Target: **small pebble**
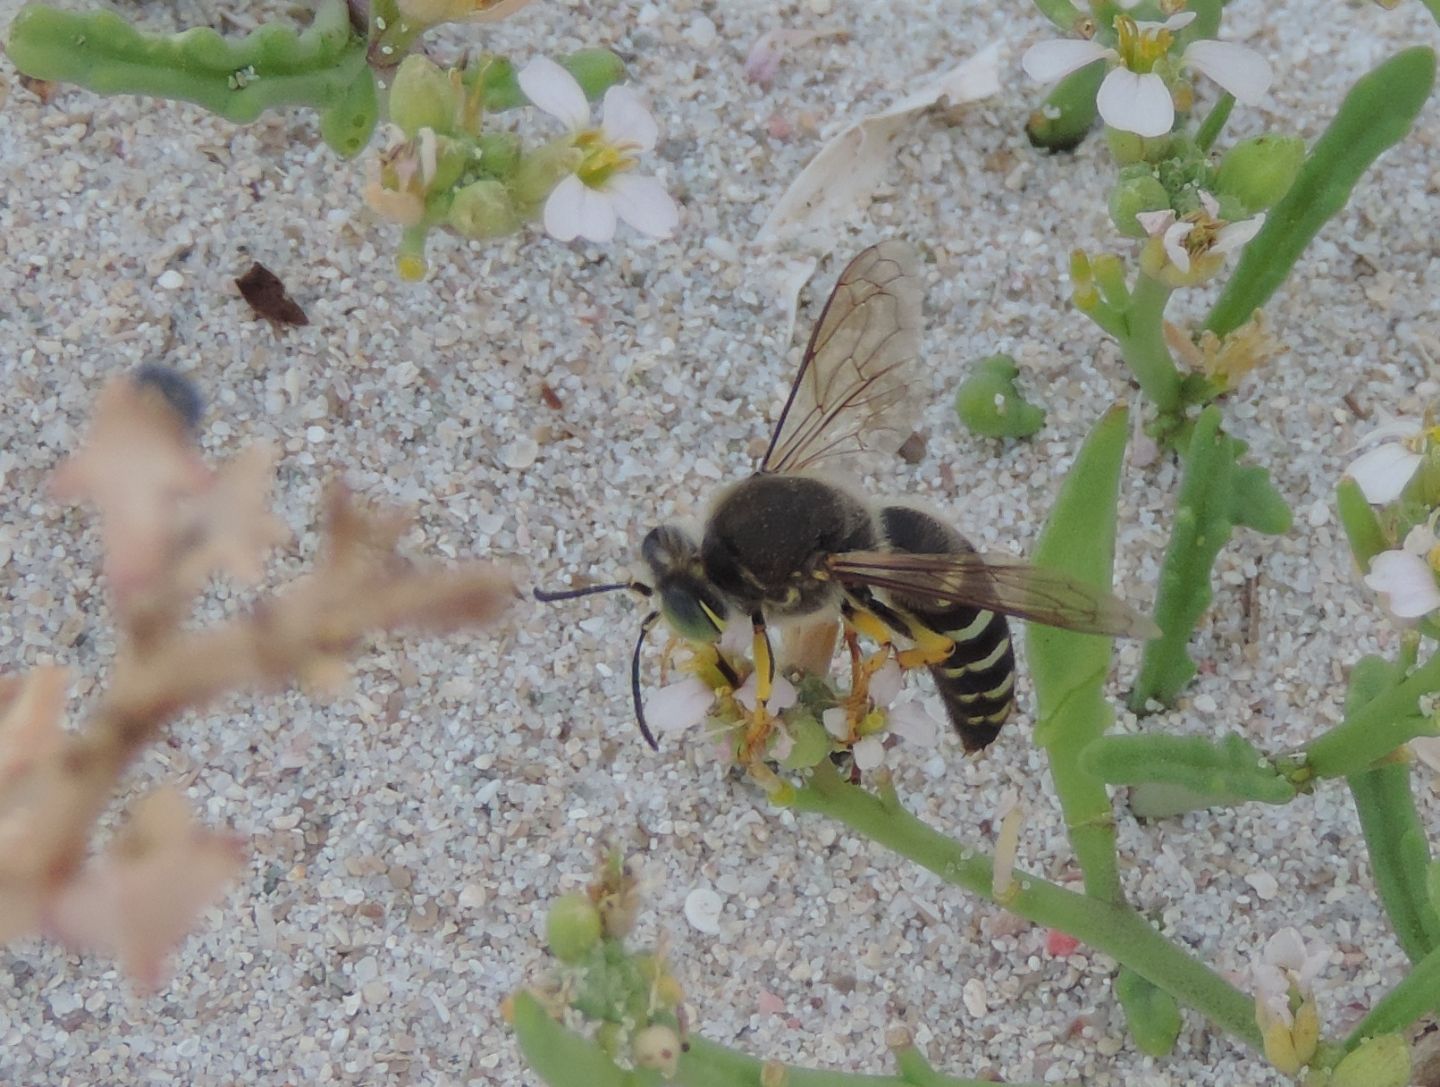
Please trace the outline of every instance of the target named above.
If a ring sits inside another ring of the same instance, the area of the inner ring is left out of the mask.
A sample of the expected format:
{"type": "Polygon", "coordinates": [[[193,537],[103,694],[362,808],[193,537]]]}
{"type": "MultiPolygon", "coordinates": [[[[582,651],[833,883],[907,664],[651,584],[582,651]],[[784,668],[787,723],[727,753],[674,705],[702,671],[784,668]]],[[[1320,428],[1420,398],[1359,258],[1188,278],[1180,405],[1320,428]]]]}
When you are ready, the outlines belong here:
{"type": "Polygon", "coordinates": [[[719,923],[723,909],[723,899],[714,891],[707,888],[696,888],[689,893],[684,902],[684,913],[687,920],[697,931],[710,935],[717,935],[720,931],[719,923]]]}
{"type": "Polygon", "coordinates": [[[165,290],[176,290],[184,285],[185,280],[182,274],[173,268],[162,273],[156,280],[157,286],[165,290]]]}

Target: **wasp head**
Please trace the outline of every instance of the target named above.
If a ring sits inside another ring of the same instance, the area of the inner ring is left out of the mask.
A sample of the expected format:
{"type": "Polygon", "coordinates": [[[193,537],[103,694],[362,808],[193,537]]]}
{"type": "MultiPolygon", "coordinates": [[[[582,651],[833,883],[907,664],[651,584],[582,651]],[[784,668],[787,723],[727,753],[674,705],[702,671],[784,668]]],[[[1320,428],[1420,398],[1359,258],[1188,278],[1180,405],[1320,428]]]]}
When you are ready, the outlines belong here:
{"type": "Polygon", "coordinates": [[[719,638],[725,625],[727,608],[721,596],[705,575],[698,545],[684,530],[672,525],[664,525],[649,531],[642,544],[641,557],[651,574],[663,617],[677,635],[691,641],[712,642],[719,638]]]}

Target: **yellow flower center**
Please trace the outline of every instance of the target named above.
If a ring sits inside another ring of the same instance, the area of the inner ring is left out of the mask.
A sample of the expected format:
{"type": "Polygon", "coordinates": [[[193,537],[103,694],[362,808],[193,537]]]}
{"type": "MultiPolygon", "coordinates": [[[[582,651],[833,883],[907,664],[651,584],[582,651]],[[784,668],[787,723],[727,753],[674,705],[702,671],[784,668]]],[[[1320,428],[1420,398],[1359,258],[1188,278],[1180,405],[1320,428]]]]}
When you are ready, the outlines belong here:
{"type": "Polygon", "coordinates": [[[633,168],[636,164],[638,147],[630,143],[613,143],[607,140],[600,129],[592,128],[577,132],[573,138],[573,145],[583,154],[575,173],[587,187],[600,189],[616,174],[633,168]]]}
{"type": "Polygon", "coordinates": [[[1157,61],[1168,53],[1175,40],[1173,32],[1162,27],[1151,27],[1142,29],[1134,19],[1125,15],[1117,15],[1114,24],[1117,38],[1115,47],[1125,67],[1136,73],[1148,73],[1153,69],[1157,61]]]}

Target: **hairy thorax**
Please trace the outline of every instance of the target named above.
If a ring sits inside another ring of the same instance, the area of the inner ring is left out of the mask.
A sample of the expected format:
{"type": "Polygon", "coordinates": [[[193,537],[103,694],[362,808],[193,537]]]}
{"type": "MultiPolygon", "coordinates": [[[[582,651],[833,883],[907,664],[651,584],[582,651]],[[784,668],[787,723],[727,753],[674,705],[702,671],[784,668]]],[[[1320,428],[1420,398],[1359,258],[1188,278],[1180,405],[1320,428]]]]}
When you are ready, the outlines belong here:
{"type": "Polygon", "coordinates": [[[875,548],[878,534],[873,515],[865,504],[838,486],[810,477],[757,474],[733,486],[718,502],[709,516],[701,551],[706,576],[739,609],[751,614],[760,610],[769,618],[799,617],[839,603],[839,589],[824,577],[824,561],[830,554],[875,548]]]}

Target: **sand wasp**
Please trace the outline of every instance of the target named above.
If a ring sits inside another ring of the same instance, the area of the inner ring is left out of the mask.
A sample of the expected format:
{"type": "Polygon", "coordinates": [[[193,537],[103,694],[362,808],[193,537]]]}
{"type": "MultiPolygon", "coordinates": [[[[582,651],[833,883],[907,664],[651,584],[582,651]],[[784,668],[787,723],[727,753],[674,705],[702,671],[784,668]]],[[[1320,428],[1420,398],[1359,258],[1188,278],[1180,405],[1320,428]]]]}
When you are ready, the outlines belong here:
{"type": "MultiPolygon", "coordinates": [[[[750,624],[757,679],[755,720],[749,725],[748,750],[759,752],[767,727],[764,705],[771,695],[775,666],[768,630],[773,624],[837,613],[844,618],[848,640],[858,632],[883,643],[906,642],[896,654],[903,667],[927,666],[967,753],[990,745],[1014,709],[1015,660],[1006,615],[1081,632],[1133,637],[1153,636],[1154,624],[1118,599],[1058,572],[1006,558],[981,557],[958,531],[931,514],[902,504],[876,506],[845,487],[813,474],[818,464],[846,453],[893,449],[909,434],[910,374],[920,352],[921,290],[914,252],[907,244],[892,239],[864,250],[844,269],[814,329],[769,445],[755,473],[719,493],[698,536],[674,524],[649,531],[639,550],[645,576],[624,582],[535,594],[546,602],[628,588],[657,604],[644,619],[632,658],[631,679],[637,719],[647,743],[658,746],[644,719],[640,678],[641,651],[648,632],[662,617],[680,639],[715,643],[729,623],[750,624]]],[[[727,680],[740,679],[721,657],[727,680]]]]}

